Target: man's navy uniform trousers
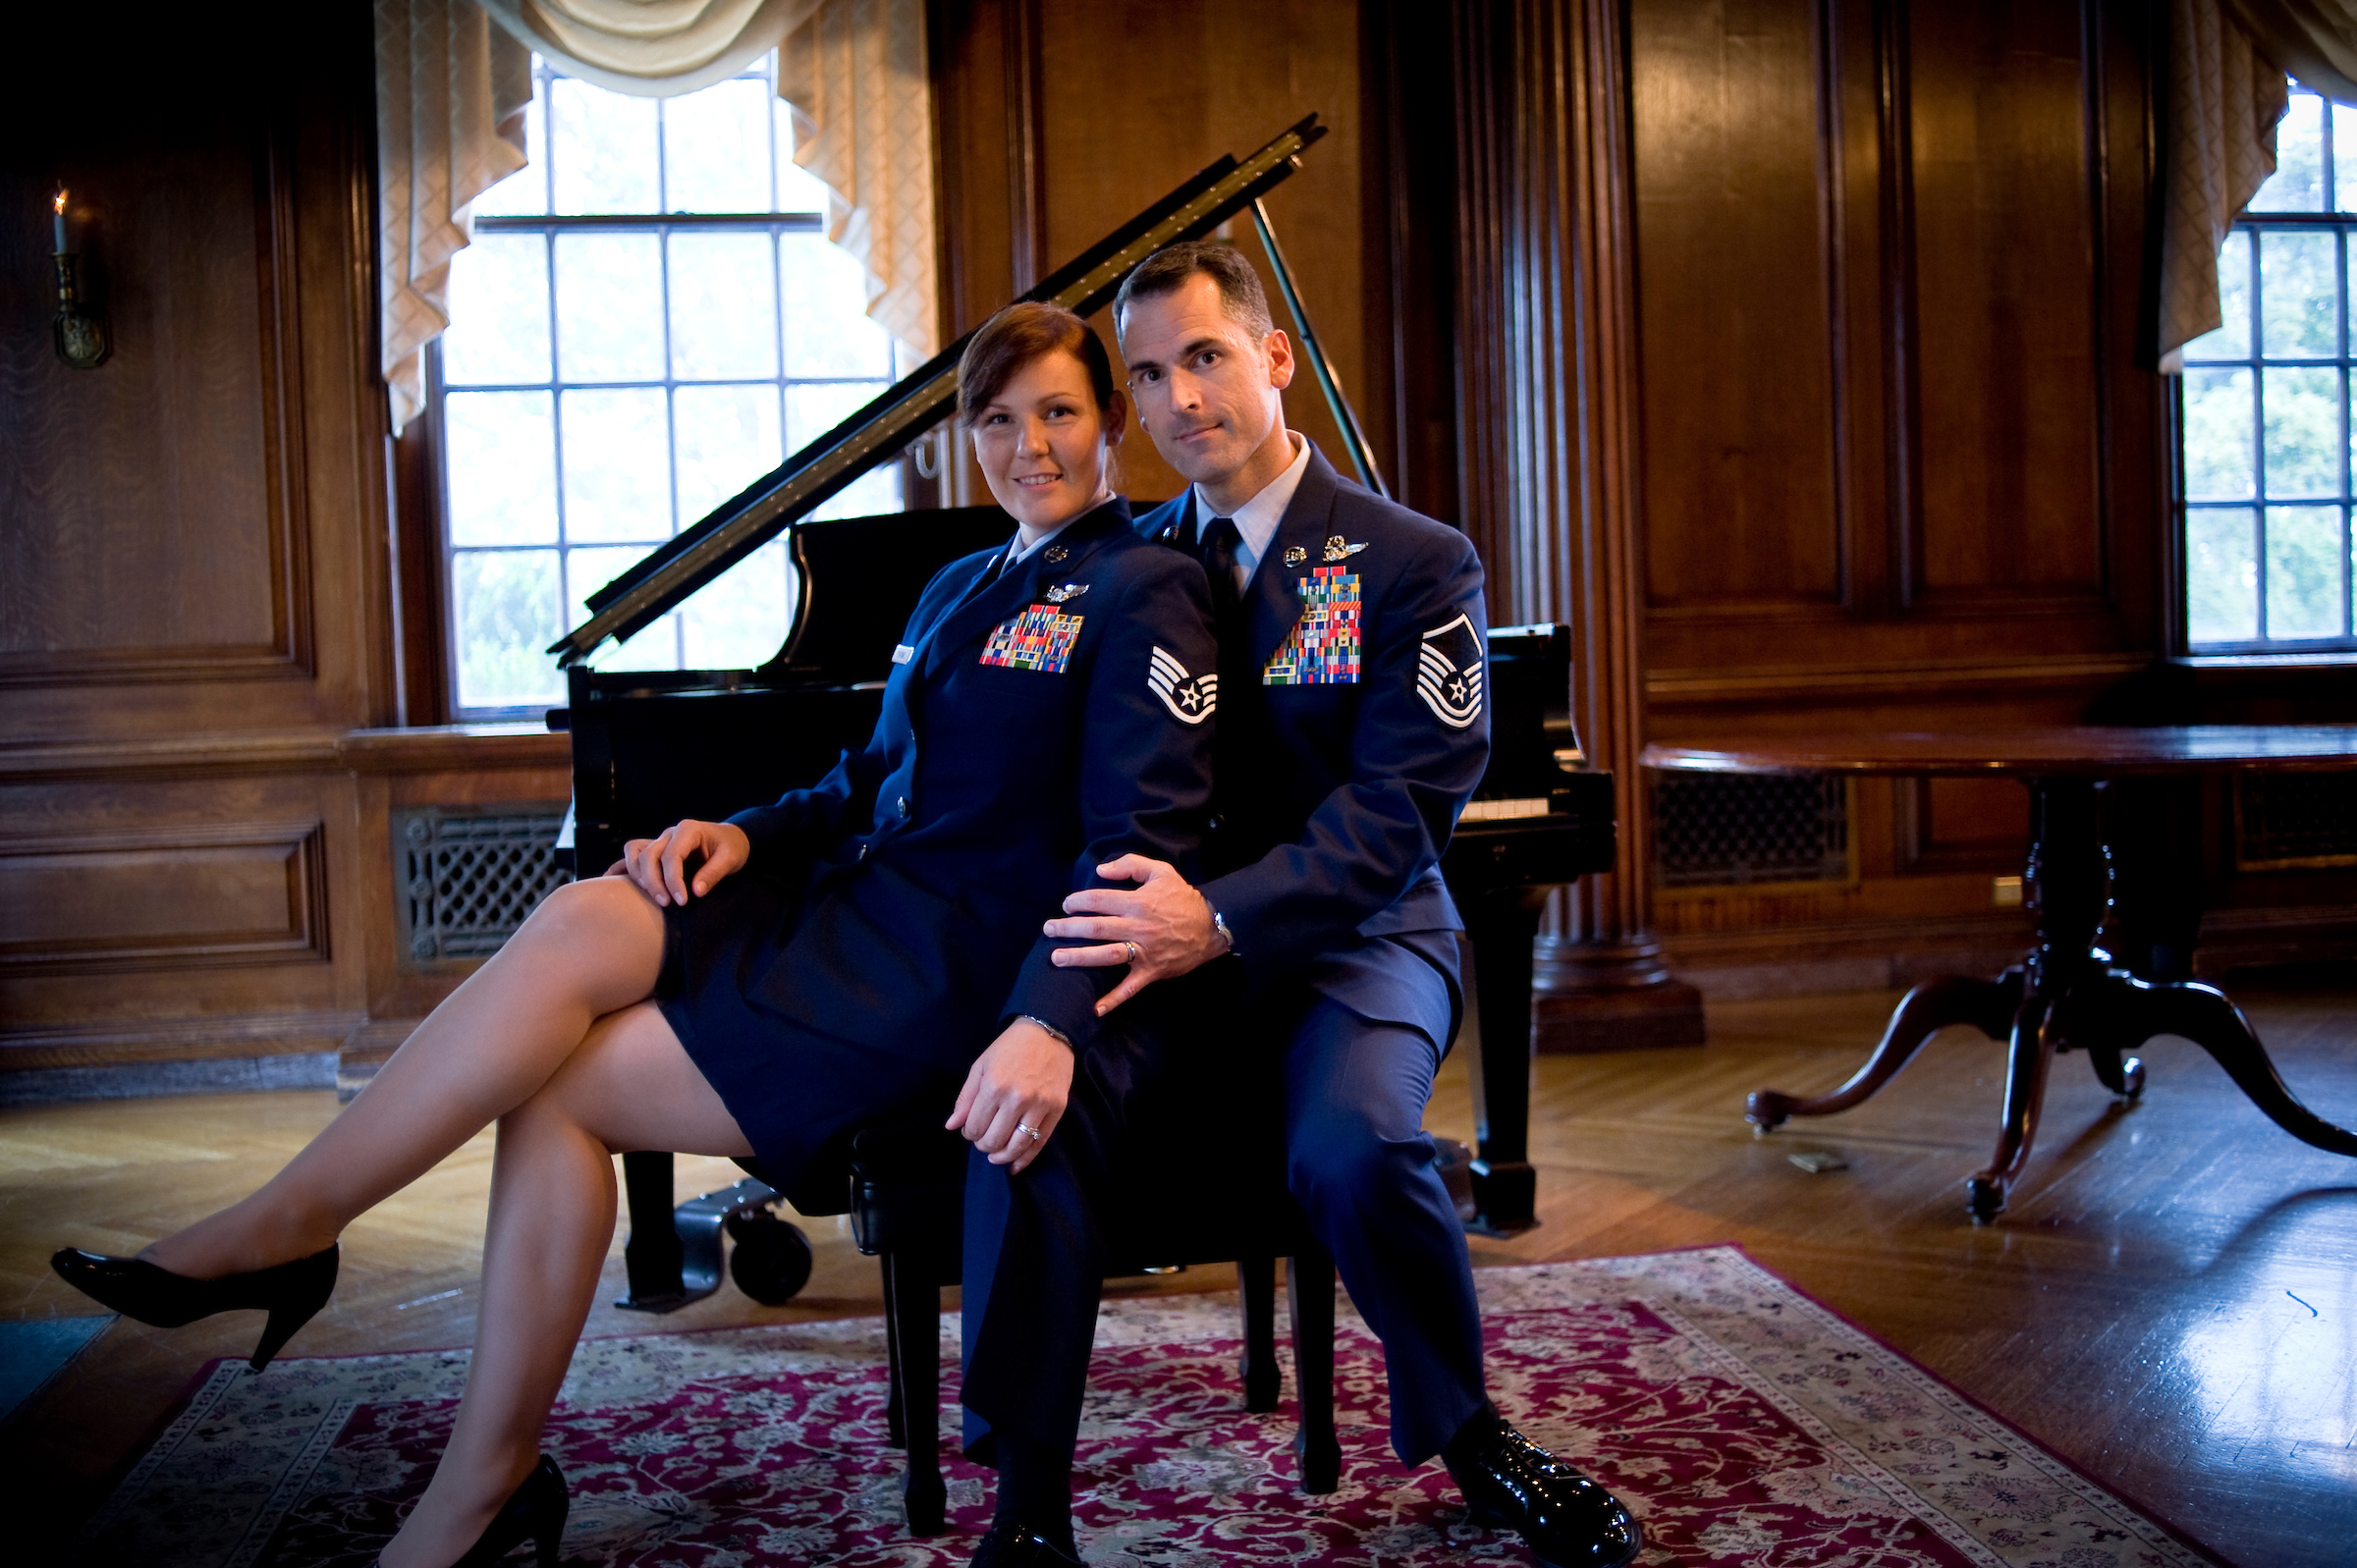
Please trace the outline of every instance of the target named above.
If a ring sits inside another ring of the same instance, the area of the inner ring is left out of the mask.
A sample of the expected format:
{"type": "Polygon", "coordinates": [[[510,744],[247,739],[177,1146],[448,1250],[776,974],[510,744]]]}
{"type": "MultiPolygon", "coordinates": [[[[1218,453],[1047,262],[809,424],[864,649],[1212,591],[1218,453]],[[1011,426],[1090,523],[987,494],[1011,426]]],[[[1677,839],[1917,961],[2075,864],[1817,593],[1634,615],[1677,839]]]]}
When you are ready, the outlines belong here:
{"type": "MultiPolygon", "coordinates": [[[[981,1458],[994,1425],[1069,1458],[1075,1436],[1105,1256],[1102,1215],[1123,1183],[1187,1184],[1282,1120],[1288,1183],[1386,1353],[1395,1450],[1410,1466],[1431,1458],[1485,1402],[1478,1315],[1465,1241],[1420,1121],[1461,1007],[1455,962],[1459,918],[1437,868],[1458,811],[1483,775],[1488,751],[1482,569],[1465,536],[1342,479],[1315,450],[1238,603],[1221,619],[1213,829],[1194,878],[1233,935],[1233,951],[1179,980],[1154,986],[1109,1017],[1080,1058],[1067,1116],[1026,1172],[969,1161],[963,1308],[967,1444],[981,1458]],[[1137,1169],[1140,1148],[1166,1166],[1137,1169]]],[[[1180,549],[1200,548],[1193,490],[1138,519],[1140,532],[1180,549]]]]}

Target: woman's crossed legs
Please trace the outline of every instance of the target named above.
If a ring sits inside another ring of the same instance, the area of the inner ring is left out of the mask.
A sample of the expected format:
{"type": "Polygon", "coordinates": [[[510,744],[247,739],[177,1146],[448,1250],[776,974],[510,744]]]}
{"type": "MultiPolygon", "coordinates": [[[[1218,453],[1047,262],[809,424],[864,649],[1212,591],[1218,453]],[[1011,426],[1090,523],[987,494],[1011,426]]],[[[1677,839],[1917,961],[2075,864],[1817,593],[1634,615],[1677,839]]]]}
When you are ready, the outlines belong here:
{"type": "Polygon", "coordinates": [[[385,1568],[443,1568],[466,1552],[536,1461],[542,1428],[574,1352],[611,1240],[617,1206],[611,1154],[643,1148],[729,1157],[751,1154],[741,1131],[651,1002],[664,946],[663,913],[627,878],[577,882],[551,894],[511,941],[422,1024],[352,1105],[266,1185],[243,1201],[156,1243],[142,1256],[171,1271],[201,1278],[264,1268],[324,1249],[356,1217],[423,1173],[491,1121],[499,1122],[474,1354],[450,1444],[425,1494],[384,1553],[385,1568]]]}

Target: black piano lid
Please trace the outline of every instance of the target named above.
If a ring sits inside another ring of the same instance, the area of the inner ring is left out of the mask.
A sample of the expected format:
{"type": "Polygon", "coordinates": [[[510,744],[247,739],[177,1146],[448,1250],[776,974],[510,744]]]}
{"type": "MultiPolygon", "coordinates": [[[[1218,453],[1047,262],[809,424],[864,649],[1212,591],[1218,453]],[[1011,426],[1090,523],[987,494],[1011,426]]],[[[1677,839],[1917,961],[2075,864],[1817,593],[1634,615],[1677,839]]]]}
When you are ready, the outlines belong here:
{"type": "MultiPolygon", "coordinates": [[[[610,637],[627,639],[938,423],[954,405],[956,366],[967,340],[963,338],[589,597],[591,618],[549,648],[563,667],[576,665],[610,637]]],[[[1295,171],[1297,154],[1326,134],[1312,113],[1240,161],[1223,156],[1021,297],[1063,303],[1083,316],[1103,307],[1136,264],[1167,244],[1206,235],[1295,171]]]]}

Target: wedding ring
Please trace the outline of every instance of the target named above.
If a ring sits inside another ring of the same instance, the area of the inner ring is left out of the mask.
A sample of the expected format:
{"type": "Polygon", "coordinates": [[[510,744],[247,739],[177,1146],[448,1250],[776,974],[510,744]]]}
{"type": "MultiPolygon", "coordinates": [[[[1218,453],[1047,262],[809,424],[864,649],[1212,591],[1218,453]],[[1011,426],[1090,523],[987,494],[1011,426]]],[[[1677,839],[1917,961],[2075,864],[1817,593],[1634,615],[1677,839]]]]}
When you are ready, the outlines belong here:
{"type": "Polygon", "coordinates": [[[1128,960],[1130,964],[1134,965],[1142,960],[1142,953],[1135,942],[1125,941],[1122,944],[1127,950],[1129,956],[1128,960]]]}
{"type": "Polygon", "coordinates": [[[1024,1123],[1018,1123],[1017,1131],[1026,1135],[1036,1143],[1043,1136],[1039,1130],[1024,1123]]]}

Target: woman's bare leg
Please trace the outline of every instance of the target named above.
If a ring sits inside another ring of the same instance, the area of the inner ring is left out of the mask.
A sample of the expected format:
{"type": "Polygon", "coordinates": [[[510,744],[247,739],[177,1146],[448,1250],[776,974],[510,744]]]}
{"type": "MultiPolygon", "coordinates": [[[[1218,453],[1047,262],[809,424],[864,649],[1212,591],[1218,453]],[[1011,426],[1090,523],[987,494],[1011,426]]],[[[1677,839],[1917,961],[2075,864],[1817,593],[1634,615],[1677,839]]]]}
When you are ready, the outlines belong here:
{"type": "Polygon", "coordinates": [[[247,1198],[153,1244],[141,1256],[168,1270],[199,1279],[264,1268],[319,1251],[331,1244],[353,1219],[419,1176],[488,1124],[525,1102],[559,1070],[599,1017],[643,1000],[653,989],[664,948],[663,913],[626,877],[588,879],[555,891],[506,945],[425,1020],[350,1106],[272,1179],[247,1198]]]}
{"type": "Polygon", "coordinates": [[[382,1557],[386,1568],[444,1568],[470,1547],[537,1460],[545,1419],[564,1379],[611,1242],[617,1207],[612,1152],[650,1148],[718,1156],[747,1156],[751,1149],[717,1094],[698,1072],[655,1006],[642,1004],[601,1017],[544,1085],[500,1119],[474,1353],[453,1435],[429,1487],[382,1557]]]}

